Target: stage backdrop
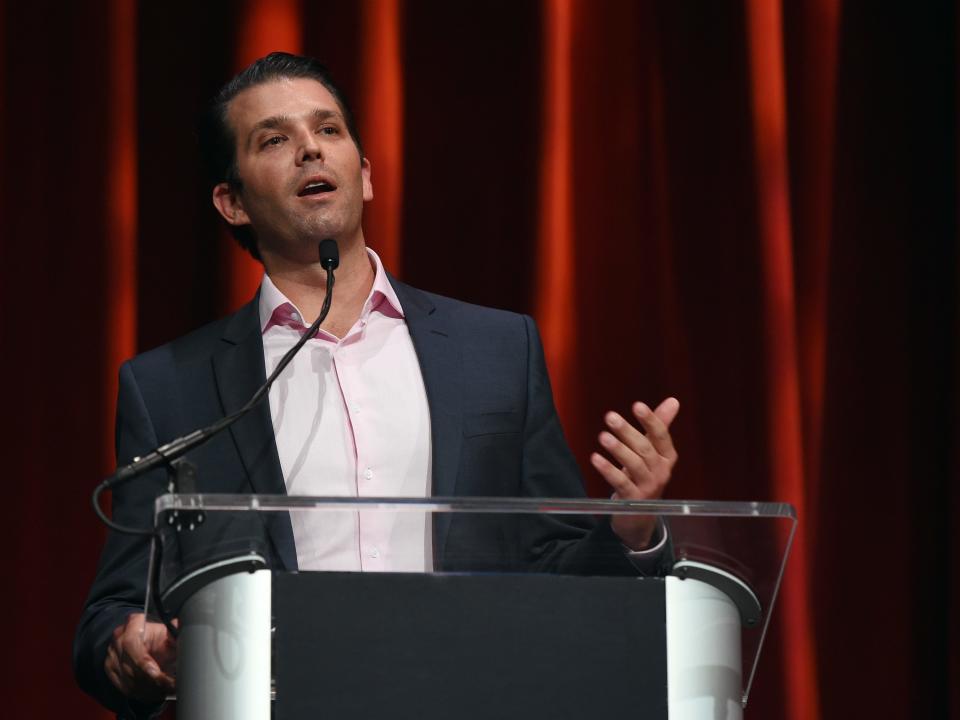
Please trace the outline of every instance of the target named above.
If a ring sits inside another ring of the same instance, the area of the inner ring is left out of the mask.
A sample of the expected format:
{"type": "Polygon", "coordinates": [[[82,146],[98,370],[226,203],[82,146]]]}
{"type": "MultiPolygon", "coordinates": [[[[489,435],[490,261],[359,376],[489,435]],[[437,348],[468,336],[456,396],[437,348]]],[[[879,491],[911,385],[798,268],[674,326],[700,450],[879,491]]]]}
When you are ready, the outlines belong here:
{"type": "Polygon", "coordinates": [[[194,2],[0,0],[0,123],[3,364],[8,412],[3,444],[6,562],[2,611],[8,637],[0,706],[5,717],[105,717],[73,684],[69,658],[72,634],[104,534],[89,508],[89,491],[112,467],[112,427],[118,365],[125,357],[163,343],[240,305],[253,294],[260,270],[224,236],[201,180],[192,128],[203,101],[238,68],[270,50],[303,51],[325,60],[355,100],[373,169],[376,199],[367,207],[366,236],[392,271],[411,284],[471,301],[533,314],[541,325],[563,422],[593,495],[607,492],[587,464],[605,410],[676,394],[682,403],[674,434],[681,458],[669,497],[789,501],[799,508],[801,527],[749,715],[755,718],[940,717],[958,709],[957,473],[957,17],[951,3],[885,5],[837,0],[677,2],[572,0],[454,2],[417,0],[194,2]]]}

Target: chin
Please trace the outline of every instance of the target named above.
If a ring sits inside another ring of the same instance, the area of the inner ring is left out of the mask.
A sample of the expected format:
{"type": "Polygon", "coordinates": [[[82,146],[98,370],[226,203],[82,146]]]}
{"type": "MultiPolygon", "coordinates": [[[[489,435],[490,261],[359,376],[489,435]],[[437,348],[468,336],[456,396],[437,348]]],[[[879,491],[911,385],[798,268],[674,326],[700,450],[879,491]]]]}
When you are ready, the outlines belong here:
{"type": "Polygon", "coordinates": [[[323,239],[332,238],[340,238],[344,233],[344,224],[336,219],[332,218],[316,218],[309,220],[301,230],[301,235],[318,241],[323,239]]]}

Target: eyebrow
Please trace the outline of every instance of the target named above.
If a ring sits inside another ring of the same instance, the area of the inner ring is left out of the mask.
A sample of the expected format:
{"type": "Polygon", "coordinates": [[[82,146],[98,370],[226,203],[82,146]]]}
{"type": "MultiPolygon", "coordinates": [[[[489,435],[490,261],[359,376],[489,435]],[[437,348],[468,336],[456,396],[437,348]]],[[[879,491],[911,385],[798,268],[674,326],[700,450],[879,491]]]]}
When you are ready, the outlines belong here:
{"type": "MultiPolygon", "coordinates": [[[[267,117],[257,122],[250,131],[247,142],[248,146],[257,132],[266,129],[274,129],[279,128],[291,122],[293,117],[285,114],[267,117]]],[[[319,121],[326,120],[332,118],[341,118],[341,114],[333,110],[321,108],[316,108],[310,115],[314,120],[319,121]]]]}

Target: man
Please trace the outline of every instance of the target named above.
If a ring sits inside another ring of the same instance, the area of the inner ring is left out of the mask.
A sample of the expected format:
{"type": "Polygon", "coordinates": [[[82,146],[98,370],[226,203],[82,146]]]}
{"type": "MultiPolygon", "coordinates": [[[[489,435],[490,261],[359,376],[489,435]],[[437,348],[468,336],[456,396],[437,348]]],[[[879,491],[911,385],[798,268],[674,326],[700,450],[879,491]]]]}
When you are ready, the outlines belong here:
{"type": "MultiPolygon", "coordinates": [[[[333,237],[341,250],[335,300],[319,334],[307,344],[271,390],[268,403],[192,454],[203,491],[378,496],[581,496],[582,484],[556,416],[536,328],[529,317],[473,306],[415,290],[389,277],[375,254],[366,247],[361,226],[362,205],[373,198],[370,162],[365,158],[352,114],[325,69],[313,60],[275,53],[254,63],[224,87],[212,107],[203,140],[214,178],[213,204],[241,242],[266,268],[259,296],[236,314],[123,364],[118,404],[117,447],[119,463],[241,407],[320,312],[326,278],[318,259],[318,241],[333,237]]],[[[417,570],[462,567],[462,557],[479,547],[508,555],[524,565],[562,570],[576,565],[578,550],[590,543],[639,562],[664,538],[651,521],[621,518],[599,528],[518,525],[513,534],[466,525],[435,532],[424,522],[386,531],[372,522],[315,527],[308,518],[283,517],[267,528],[271,566],[289,569],[417,570]]],[[[162,624],[145,621],[142,610],[147,549],[143,538],[110,535],[75,641],[75,668],[81,686],[111,708],[131,716],[145,713],[174,687],[175,644],[162,624]]],[[[614,462],[597,451],[590,460],[620,499],[659,498],[677,458],[668,429],[679,408],[672,397],[655,409],[634,403],[635,422],[608,412],[599,441],[614,462]]],[[[153,498],[163,491],[163,473],[159,472],[116,490],[113,515],[126,525],[149,526],[153,498]]]]}

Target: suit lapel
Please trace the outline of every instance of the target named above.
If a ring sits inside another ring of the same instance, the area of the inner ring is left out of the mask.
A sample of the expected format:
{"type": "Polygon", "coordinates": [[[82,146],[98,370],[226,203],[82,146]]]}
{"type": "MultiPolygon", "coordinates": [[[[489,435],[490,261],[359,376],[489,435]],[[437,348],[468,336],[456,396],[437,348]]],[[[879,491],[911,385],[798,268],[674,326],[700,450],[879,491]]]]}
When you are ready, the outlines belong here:
{"type": "MultiPolygon", "coordinates": [[[[390,280],[402,305],[407,325],[421,368],[430,412],[432,447],[432,482],[431,495],[439,497],[449,497],[455,495],[462,438],[462,357],[456,331],[436,308],[426,294],[397,281],[391,275],[390,280]]],[[[441,552],[449,529],[450,514],[438,515],[435,520],[435,549],[441,552]]]]}
{"type": "MultiPolygon", "coordinates": [[[[243,407],[266,379],[262,341],[259,325],[258,296],[234,315],[222,336],[220,345],[212,360],[218,390],[225,414],[229,415],[243,407]]],[[[232,425],[229,429],[255,492],[262,494],[287,494],[275,441],[268,401],[264,400],[247,415],[232,425]]],[[[297,569],[295,545],[289,515],[285,513],[269,513],[264,515],[266,525],[277,552],[287,570],[297,569]]]]}

